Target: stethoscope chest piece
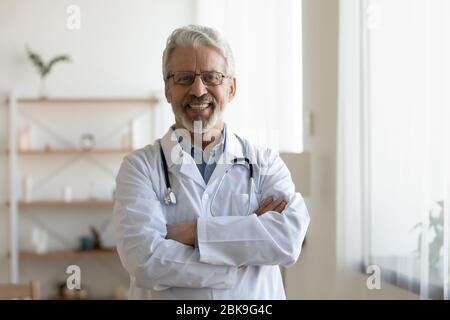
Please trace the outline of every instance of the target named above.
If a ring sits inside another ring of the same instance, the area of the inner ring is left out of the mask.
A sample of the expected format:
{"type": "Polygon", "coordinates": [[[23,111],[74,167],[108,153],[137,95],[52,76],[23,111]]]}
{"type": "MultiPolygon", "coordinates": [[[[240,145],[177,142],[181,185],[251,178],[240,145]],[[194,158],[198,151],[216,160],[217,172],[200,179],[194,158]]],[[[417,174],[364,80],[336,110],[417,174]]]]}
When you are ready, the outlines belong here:
{"type": "Polygon", "coordinates": [[[174,193],[171,189],[172,188],[168,188],[164,197],[164,201],[166,205],[171,205],[169,204],[175,205],[176,203],[176,197],[174,193]]]}

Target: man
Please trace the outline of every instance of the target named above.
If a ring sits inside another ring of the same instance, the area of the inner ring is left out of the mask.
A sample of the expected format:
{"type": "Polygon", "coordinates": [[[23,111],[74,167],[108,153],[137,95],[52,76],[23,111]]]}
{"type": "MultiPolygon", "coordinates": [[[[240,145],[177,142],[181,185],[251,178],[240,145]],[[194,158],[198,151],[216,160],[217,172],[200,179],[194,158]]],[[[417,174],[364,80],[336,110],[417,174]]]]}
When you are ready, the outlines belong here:
{"type": "Polygon", "coordinates": [[[229,46],[214,29],[192,25],[175,30],[169,37],[163,56],[163,71],[166,99],[172,106],[176,122],[162,139],[125,157],[116,180],[117,184],[114,212],[118,251],[122,262],[131,277],[130,298],[135,299],[286,299],[279,266],[292,266],[298,258],[309,222],[309,216],[301,195],[295,191],[288,169],[276,153],[269,149],[254,146],[240,136],[233,134],[223,121],[223,111],[236,94],[236,80],[234,76],[234,60],[229,46]]]}

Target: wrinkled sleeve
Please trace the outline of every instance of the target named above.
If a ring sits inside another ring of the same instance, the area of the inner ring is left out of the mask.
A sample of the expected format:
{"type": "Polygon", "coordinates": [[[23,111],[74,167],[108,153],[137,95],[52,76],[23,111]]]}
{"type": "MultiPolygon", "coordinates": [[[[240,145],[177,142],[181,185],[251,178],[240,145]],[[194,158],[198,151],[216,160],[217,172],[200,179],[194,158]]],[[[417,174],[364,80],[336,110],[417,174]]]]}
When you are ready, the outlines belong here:
{"type": "Polygon", "coordinates": [[[233,266],[256,265],[274,265],[291,266],[296,262],[300,254],[302,243],[309,225],[310,219],[305,203],[301,195],[295,192],[295,187],[288,169],[277,153],[267,150],[266,159],[260,166],[262,167],[260,187],[263,199],[270,196],[278,197],[283,196],[287,203],[285,209],[281,214],[274,211],[270,211],[258,217],[256,214],[235,216],[226,213],[219,217],[197,219],[197,233],[200,256],[200,261],[212,264],[233,266]]]}
{"type": "Polygon", "coordinates": [[[153,189],[150,177],[144,173],[144,162],[132,154],[124,159],[116,179],[116,189],[114,211],[114,220],[116,235],[117,249],[122,263],[125,268],[135,280],[138,287],[157,290],[163,290],[169,287],[179,287],[200,288],[204,287],[222,289],[233,287],[236,280],[237,267],[213,265],[200,261],[199,250],[169,239],[164,239],[167,233],[166,222],[162,206],[153,189]]]}

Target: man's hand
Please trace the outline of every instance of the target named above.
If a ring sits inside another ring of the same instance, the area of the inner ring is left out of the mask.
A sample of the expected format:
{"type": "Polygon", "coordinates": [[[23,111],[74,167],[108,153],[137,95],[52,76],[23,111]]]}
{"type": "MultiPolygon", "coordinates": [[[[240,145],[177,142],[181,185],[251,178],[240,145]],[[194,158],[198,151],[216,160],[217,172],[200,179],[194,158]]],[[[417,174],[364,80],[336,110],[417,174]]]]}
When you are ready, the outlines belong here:
{"type": "Polygon", "coordinates": [[[194,245],[196,237],[197,220],[193,220],[185,223],[175,224],[167,224],[167,232],[166,239],[171,239],[187,245],[195,246],[194,245]]]}
{"type": "Polygon", "coordinates": [[[280,213],[284,210],[286,205],[286,201],[281,197],[277,199],[272,197],[268,197],[270,198],[265,199],[262,204],[255,212],[256,213],[258,217],[259,216],[269,211],[275,211],[279,213],[280,213]]]}

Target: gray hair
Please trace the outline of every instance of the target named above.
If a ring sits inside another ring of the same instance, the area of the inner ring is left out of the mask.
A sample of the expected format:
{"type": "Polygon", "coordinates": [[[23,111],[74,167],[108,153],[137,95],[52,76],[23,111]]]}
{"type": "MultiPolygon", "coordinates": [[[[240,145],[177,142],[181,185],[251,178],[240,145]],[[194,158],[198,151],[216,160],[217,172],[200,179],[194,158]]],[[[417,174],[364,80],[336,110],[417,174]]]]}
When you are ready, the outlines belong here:
{"type": "Polygon", "coordinates": [[[188,25],[174,30],[167,40],[165,49],[163,53],[162,66],[164,81],[167,81],[169,74],[168,65],[170,57],[174,49],[178,47],[189,47],[191,46],[195,48],[201,46],[210,46],[216,48],[221,53],[225,60],[226,66],[226,72],[228,76],[234,76],[234,58],[230,47],[228,43],[220,34],[217,30],[209,27],[198,25],[188,25]]]}

